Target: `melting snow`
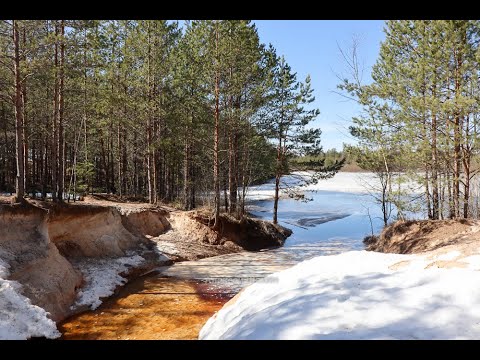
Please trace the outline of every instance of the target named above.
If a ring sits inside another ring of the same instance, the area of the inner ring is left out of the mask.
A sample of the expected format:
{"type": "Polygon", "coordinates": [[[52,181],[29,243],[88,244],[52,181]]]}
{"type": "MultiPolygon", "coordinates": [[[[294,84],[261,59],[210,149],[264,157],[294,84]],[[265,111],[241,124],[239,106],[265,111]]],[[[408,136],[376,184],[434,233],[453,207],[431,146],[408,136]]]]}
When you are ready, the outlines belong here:
{"type": "MultiPolygon", "coordinates": [[[[480,338],[480,272],[471,269],[427,267],[429,262],[425,256],[389,254],[361,251],[353,251],[337,255],[316,257],[283,271],[275,273],[246,288],[238,297],[237,301],[221,310],[207,322],[200,332],[200,339],[469,339],[480,338]],[[401,261],[409,261],[408,265],[397,270],[388,269],[390,266],[401,261]]],[[[480,264],[480,256],[469,256],[468,261],[472,267],[480,264]]]]}
{"type": "Polygon", "coordinates": [[[8,339],[17,340],[27,339],[31,337],[40,337],[55,338],[61,335],[57,330],[55,322],[48,318],[48,313],[43,309],[37,306],[31,304],[30,300],[24,296],[20,294],[21,284],[15,281],[4,280],[9,274],[9,266],[0,258],[0,340],[8,339]]]}
{"type": "Polygon", "coordinates": [[[145,259],[138,255],[131,255],[131,256],[109,259],[103,259],[85,258],[79,261],[71,261],[74,267],[81,271],[86,282],[85,286],[78,292],[76,301],[72,308],[87,305],[93,310],[99,307],[103,303],[101,299],[112,295],[117,287],[125,284],[128,280],[120,275],[131,267],[140,265],[145,259]]]}

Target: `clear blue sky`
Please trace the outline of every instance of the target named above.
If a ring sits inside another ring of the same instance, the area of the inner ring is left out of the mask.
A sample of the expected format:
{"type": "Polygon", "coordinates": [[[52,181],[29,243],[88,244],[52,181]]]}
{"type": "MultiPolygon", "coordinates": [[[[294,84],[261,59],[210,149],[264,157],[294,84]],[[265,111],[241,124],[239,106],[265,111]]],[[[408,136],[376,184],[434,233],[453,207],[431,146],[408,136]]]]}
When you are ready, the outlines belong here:
{"type": "Polygon", "coordinates": [[[338,45],[345,49],[351,45],[353,36],[359,38],[359,56],[365,67],[364,82],[369,82],[371,68],[378,56],[380,43],[384,38],[383,27],[385,21],[359,20],[254,20],[260,37],[260,41],[267,44],[271,43],[277,50],[277,55],[284,55],[286,60],[297,74],[299,80],[304,80],[307,74],[311,75],[312,85],[316,99],[315,106],[320,109],[320,115],[314,124],[322,129],[322,142],[324,150],[332,148],[342,149],[343,143],[355,143],[347,131],[351,118],[359,113],[359,107],[354,103],[333,92],[339,82],[336,74],[345,73],[346,67],[338,49],[338,45]]]}

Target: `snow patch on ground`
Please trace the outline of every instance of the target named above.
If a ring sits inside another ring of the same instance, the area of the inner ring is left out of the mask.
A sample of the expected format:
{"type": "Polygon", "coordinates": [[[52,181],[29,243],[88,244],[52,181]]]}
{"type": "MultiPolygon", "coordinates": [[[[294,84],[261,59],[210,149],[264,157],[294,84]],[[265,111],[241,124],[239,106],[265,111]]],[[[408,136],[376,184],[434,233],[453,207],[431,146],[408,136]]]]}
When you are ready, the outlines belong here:
{"type": "Polygon", "coordinates": [[[180,253],[177,248],[176,245],[170,242],[161,240],[163,241],[160,241],[156,242],[156,246],[155,249],[157,253],[163,256],[168,255],[180,255],[180,253]]]}
{"type": "Polygon", "coordinates": [[[440,260],[447,261],[452,260],[456,258],[462,254],[458,251],[452,251],[438,256],[437,255],[437,259],[440,260]]]}
{"type": "MultiPolygon", "coordinates": [[[[302,262],[291,268],[271,275],[246,288],[232,304],[223,308],[205,324],[200,333],[199,339],[469,339],[480,338],[480,272],[471,269],[427,267],[430,261],[425,256],[390,254],[362,251],[354,251],[330,256],[321,256],[302,262]],[[400,262],[407,262],[406,266],[394,271],[388,267],[400,262]]],[[[467,258],[471,266],[480,264],[480,258],[471,256],[467,258]]]]}
{"type": "Polygon", "coordinates": [[[465,262],[469,264],[469,268],[473,270],[480,270],[480,255],[472,255],[462,259],[462,262],[465,262]]]}
{"type": "MultiPolygon", "coordinates": [[[[8,268],[9,270],[9,266],[1,257],[0,259],[0,278],[2,279],[6,278],[9,274],[8,268]]],[[[1,256],[1,252],[0,254],[1,256]]]]}
{"type": "Polygon", "coordinates": [[[138,266],[146,260],[137,254],[124,257],[103,259],[91,258],[86,258],[71,262],[76,269],[80,270],[86,283],[84,287],[78,292],[76,302],[72,305],[72,309],[87,305],[93,310],[99,307],[103,303],[101,299],[112,295],[117,287],[125,284],[128,280],[120,275],[132,267],[138,266]]]}
{"type": "Polygon", "coordinates": [[[10,339],[11,340],[23,340],[32,337],[39,337],[56,338],[61,336],[56,327],[55,322],[48,318],[48,313],[43,309],[37,306],[31,304],[30,300],[21,294],[21,284],[15,281],[4,280],[9,274],[9,266],[4,260],[0,259],[0,340],[10,339]]]}

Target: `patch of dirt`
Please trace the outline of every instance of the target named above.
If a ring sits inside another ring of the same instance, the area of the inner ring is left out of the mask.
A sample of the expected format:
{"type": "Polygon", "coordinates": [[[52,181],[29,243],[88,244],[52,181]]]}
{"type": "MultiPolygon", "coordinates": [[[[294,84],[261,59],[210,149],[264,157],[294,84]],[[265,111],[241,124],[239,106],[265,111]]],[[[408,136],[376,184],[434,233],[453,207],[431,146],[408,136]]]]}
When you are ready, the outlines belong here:
{"type": "MultiPolygon", "coordinates": [[[[243,248],[250,251],[255,251],[266,248],[282,246],[287,238],[292,234],[292,231],[279,225],[275,225],[269,221],[255,219],[249,218],[245,218],[238,220],[228,215],[221,215],[218,229],[213,236],[208,237],[208,242],[212,244],[222,244],[230,241],[243,248]]],[[[201,212],[191,212],[190,217],[202,225],[210,226],[211,222],[209,215],[201,212]]]]}
{"type": "Polygon", "coordinates": [[[213,224],[206,213],[194,210],[189,212],[174,212],[169,215],[170,230],[160,236],[150,238],[155,241],[158,249],[175,261],[192,260],[197,260],[202,258],[247,250],[252,251],[273,247],[282,246],[287,237],[291,234],[290,230],[266,221],[248,218],[241,221],[227,215],[220,216],[220,225],[218,230],[211,229],[213,224]]]}
{"type": "Polygon", "coordinates": [[[0,195],[0,204],[11,204],[14,197],[13,195],[0,195]]]}
{"type": "MultiPolygon", "coordinates": [[[[480,220],[428,220],[400,221],[386,227],[379,236],[367,237],[364,241],[367,250],[387,253],[416,254],[424,255],[426,260],[430,261],[425,268],[463,268],[468,267],[468,263],[461,260],[469,256],[480,254],[480,220]]],[[[410,265],[415,260],[405,260],[389,266],[391,270],[398,270],[410,265]]]]}
{"type": "Polygon", "coordinates": [[[0,239],[0,255],[10,266],[10,274],[9,279],[18,281],[23,285],[22,293],[30,299],[34,305],[38,305],[50,313],[53,320],[60,320],[69,314],[69,307],[75,298],[77,288],[81,285],[82,277],[60,253],[50,241],[46,223],[47,211],[27,204],[27,206],[11,205],[0,207],[0,228],[2,232],[0,239]]]}
{"type": "Polygon", "coordinates": [[[116,208],[94,206],[62,206],[50,208],[50,215],[48,221],[48,230],[51,240],[58,248],[61,253],[68,258],[72,256],[100,257],[111,256],[117,257],[124,256],[126,251],[137,248],[141,243],[146,243],[146,239],[135,235],[128,231],[123,225],[122,220],[122,216],[116,208]]]}
{"type": "Polygon", "coordinates": [[[398,270],[407,267],[412,262],[408,261],[401,261],[389,266],[390,271],[391,270],[398,270]]]}
{"type": "Polygon", "coordinates": [[[281,245],[290,234],[290,230],[259,220],[249,219],[238,221],[227,216],[222,216],[220,229],[214,231],[209,225],[207,216],[198,211],[184,212],[165,206],[159,206],[142,203],[127,203],[112,201],[111,197],[97,196],[80,201],[61,204],[48,201],[30,200],[24,205],[0,205],[0,228],[2,232],[0,239],[0,258],[11,266],[10,278],[19,281],[23,286],[23,292],[33,303],[49,311],[56,322],[72,314],[70,306],[75,300],[76,293],[83,283],[82,275],[72,266],[74,259],[116,257],[125,256],[127,251],[133,251],[147,260],[141,267],[123,275],[129,278],[173,261],[191,260],[246,250],[254,250],[281,245]]]}
{"type": "Polygon", "coordinates": [[[409,221],[399,221],[386,227],[379,236],[374,238],[370,237],[365,241],[367,250],[381,252],[406,254],[423,252],[433,250],[450,245],[480,240],[480,222],[473,220],[413,220],[409,221]]]}
{"type": "Polygon", "coordinates": [[[426,268],[430,268],[434,267],[439,268],[467,268],[468,264],[464,262],[448,260],[440,260],[429,263],[426,268]]]}

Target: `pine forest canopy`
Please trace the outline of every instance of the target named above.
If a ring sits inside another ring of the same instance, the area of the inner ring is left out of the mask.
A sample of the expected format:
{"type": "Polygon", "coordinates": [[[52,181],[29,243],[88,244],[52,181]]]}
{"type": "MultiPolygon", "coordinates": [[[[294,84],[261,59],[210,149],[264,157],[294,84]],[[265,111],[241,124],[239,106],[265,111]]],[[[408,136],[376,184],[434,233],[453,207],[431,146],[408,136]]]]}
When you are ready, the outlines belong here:
{"type": "MultiPolygon", "coordinates": [[[[454,20],[387,21],[385,28],[386,39],[382,42],[379,57],[372,70],[373,83],[366,85],[360,83],[356,49],[343,53],[350,70],[350,78],[346,78],[339,86],[347,96],[356,100],[363,108],[363,114],[353,119],[351,134],[359,140],[358,146],[350,146],[345,150],[355,157],[360,166],[377,174],[382,184],[380,201],[386,210],[392,202],[401,211],[407,210],[412,204],[405,201],[400,185],[407,177],[423,184],[423,195],[418,199],[420,206],[430,219],[479,217],[479,184],[473,185],[474,176],[478,173],[480,102],[480,21],[454,20]]],[[[386,224],[388,219],[388,211],[383,213],[386,224]]]]}
{"type": "Polygon", "coordinates": [[[245,192],[236,190],[274,176],[277,180],[277,195],[280,177],[294,169],[297,156],[312,156],[318,160],[310,162],[309,168],[316,171],[311,181],[331,176],[342,166],[342,159],[326,165],[321,157],[320,130],[307,127],[319,111],[308,106],[313,100],[309,77],[300,82],[283,57],[278,56],[274,48],[261,43],[255,26],[249,21],[186,21],[184,27],[162,20],[2,20],[0,27],[0,191],[16,192],[16,201],[23,202],[25,194],[45,198],[50,192],[54,201],[60,201],[80,193],[107,192],[129,198],[146,197],[151,204],[160,201],[181,203],[186,210],[205,202],[213,207],[216,225],[221,208],[239,217],[245,214],[245,192]]]}

